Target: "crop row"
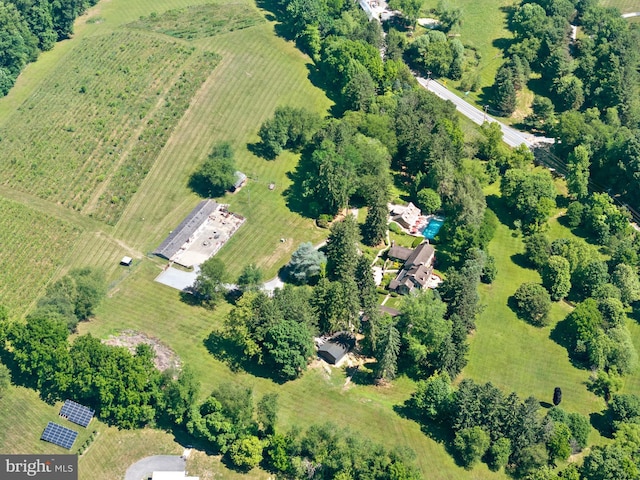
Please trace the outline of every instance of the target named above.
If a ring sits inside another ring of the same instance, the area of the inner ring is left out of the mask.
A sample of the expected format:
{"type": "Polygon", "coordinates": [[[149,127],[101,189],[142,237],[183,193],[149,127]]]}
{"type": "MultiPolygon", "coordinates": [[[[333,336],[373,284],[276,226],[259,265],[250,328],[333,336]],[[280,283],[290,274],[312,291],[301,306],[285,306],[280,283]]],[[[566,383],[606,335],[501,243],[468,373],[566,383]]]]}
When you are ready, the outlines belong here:
{"type": "Polygon", "coordinates": [[[79,236],[79,230],[67,223],[45,215],[20,204],[0,198],[0,301],[14,314],[21,314],[27,306],[42,293],[43,287],[62,263],[79,236]]]}
{"type": "Polygon", "coordinates": [[[219,59],[217,55],[208,52],[204,52],[199,54],[171,87],[164,98],[160,107],[154,111],[134,145],[131,151],[115,173],[104,192],[99,199],[97,208],[92,212],[92,216],[111,224],[115,223],[149,171],[155,160],[171,135],[175,127],[189,106],[194,95],[215,67],[219,59]]]}
{"type": "Polygon", "coordinates": [[[93,37],[85,40],[64,59],[54,73],[8,120],[0,130],[0,147],[4,153],[0,163],[0,173],[3,183],[80,210],[85,207],[98,187],[116,170],[129,143],[135,141],[144,120],[158,102],[159,97],[194,52],[193,48],[184,46],[173,40],[157,38],[138,32],[123,30],[108,35],[93,37]]]}

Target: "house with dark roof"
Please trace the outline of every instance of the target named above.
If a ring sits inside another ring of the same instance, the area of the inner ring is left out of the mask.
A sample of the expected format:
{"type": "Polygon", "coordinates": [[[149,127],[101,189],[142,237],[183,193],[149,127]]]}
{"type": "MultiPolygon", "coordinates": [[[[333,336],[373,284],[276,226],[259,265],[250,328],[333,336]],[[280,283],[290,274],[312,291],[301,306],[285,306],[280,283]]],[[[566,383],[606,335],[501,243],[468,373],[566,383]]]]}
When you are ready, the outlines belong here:
{"type": "Polygon", "coordinates": [[[200,202],[189,214],[168,236],[153,253],[165,259],[170,260],[191,237],[209,216],[218,208],[218,204],[214,200],[208,199],[200,202]]]}
{"type": "Polygon", "coordinates": [[[355,347],[356,341],[355,336],[347,332],[338,332],[318,347],[318,356],[330,364],[337,365],[341,362],[349,351],[355,347]]]}
{"type": "MultiPolygon", "coordinates": [[[[433,266],[435,258],[435,250],[428,242],[424,242],[414,249],[406,259],[402,268],[395,279],[390,282],[389,286],[389,290],[398,292],[400,294],[407,294],[416,289],[423,289],[429,280],[433,271],[433,266]]],[[[399,254],[404,255],[404,252],[395,251],[395,255],[399,254]]],[[[393,258],[401,261],[401,256],[393,258]]]]}
{"type": "Polygon", "coordinates": [[[402,262],[406,262],[413,252],[413,249],[401,246],[396,245],[393,243],[387,255],[388,258],[394,261],[402,262]]]}

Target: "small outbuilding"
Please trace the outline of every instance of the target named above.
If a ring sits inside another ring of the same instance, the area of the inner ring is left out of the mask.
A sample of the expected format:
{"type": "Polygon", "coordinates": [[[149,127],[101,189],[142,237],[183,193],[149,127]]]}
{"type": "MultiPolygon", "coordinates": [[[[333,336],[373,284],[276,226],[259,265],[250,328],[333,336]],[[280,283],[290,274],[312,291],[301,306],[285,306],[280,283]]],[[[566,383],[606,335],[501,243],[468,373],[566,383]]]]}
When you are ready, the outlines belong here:
{"type": "Polygon", "coordinates": [[[338,365],[343,360],[347,353],[355,347],[356,341],[355,336],[347,332],[338,332],[321,345],[318,348],[318,354],[320,358],[333,365],[338,365]]]}
{"type": "Polygon", "coordinates": [[[132,262],[132,258],[128,256],[124,256],[120,262],[120,265],[125,266],[131,266],[132,262]]]}
{"type": "Polygon", "coordinates": [[[235,192],[241,188],[246,184],[247,180],[247,175],[239,171],[236,171],[234,175],[235,175],[234,185],[231,189],[231,191],[235,192]]]}

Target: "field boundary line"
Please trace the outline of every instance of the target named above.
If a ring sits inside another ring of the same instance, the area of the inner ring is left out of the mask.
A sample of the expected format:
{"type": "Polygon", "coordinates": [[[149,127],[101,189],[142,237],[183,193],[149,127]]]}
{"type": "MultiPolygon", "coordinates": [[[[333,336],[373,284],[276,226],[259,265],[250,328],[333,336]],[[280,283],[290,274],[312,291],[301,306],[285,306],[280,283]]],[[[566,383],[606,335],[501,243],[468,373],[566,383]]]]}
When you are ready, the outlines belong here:
{"type": "MultiPolygon", "coordinates": [[[[214,52],[221,57],[215,67],[193,96],[190,101],[189,105],[179,120],[175,125],[171,134],[159,152],[157,157],[146,176],[140,184],[138,189],[122,212],[119,219],[114,226],[114,235],[120,232],[122,226],[131,221],[129,217],[138,197],[142,195],[148,183],[157,181],[153,176],[157,174],[158,170],[163,168],[164,164],[170,160],[169,158],[164,159],[167,146],[171,144],[172,140],[181,129],[191,116],[191,112],[199,102],[199,100],[209,89],[210,82],[215,82],[215,77],[219,74],[219,70],[225,62],[226,57],[214,52]]],[[[205,50],[196,47],[197,50],[205,50]]]]}
{"type": "Polygon", "coordinates": [[[161,108],[166,100],[167,94],[176,83],[185,70],[194,62],[195,48],[186,63],[177,69],[170,82],[167,82],[162,94],[157,100],[155,105],[149,111],[141,121],[139,126],[134,130],[117,162],[113,165],[109,174],[94,192],[91,198],[81,211],[83,214],[88,215],[96,208],[100,198],[107,188],[122,165],[128,158],[137,141],[140,136],[149,125],[149,122],[161,108]]]}

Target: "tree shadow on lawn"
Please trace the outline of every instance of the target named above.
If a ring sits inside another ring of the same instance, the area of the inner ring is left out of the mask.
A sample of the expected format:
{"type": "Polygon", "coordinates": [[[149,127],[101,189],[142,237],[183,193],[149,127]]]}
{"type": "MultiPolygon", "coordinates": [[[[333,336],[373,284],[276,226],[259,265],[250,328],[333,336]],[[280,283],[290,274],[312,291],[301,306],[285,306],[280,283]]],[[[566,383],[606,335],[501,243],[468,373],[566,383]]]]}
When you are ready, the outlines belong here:
{"type": "Polygon", "coordinates": [[[566,350],[568,358],[572,366],[579,369],[586,369],[589,367],[585,363],[571,354],[571,351],[575,342],[575,334],[571,325],[571,321],[566,318],[557,323],[550,333],[549,338],[566,350]]]}
{"type": "Polygon", "coordinates": [[[285,199],[286,204],[290,211],[297,213],[307,218],[317,218],[319,213],[319,205],[314,201],[309,201],[303,197],[304,188],[303,184],[309,173],[309,167],[302,158],[293,172],[287,172],[287,177],[292,181],[291,185],[281,193],[285,199]]]}
{"type": "Polygon", "coordinates": [[[262,141],[259,141],[254,143],[248,143],[247,148],[251,153],[260,158],[271,161],[275,160],[278,157],[275,155],[266,148],[262,141]]]}
{"type": "Polygon", "coordinates": [[[515,227],[513,223],[513,214],[509,211],[502,198],[494,194],[486,196],[486,201],[487,205],[496,215],[501,223],[506,226],[511,230],[515,230],[515,227]]]}
{"type": "Polygon", "coordinates": [[[257,7],[270,13],[265,14],[265,18],[269,21],[273,21],[277,22],[274,28],[276,34],[280,37],[288,41],[293,41],[295,38],[295,32],[291,29],[287,23],[288,18],[286,10],[282,8],[282,4],[276,0],[257,0],[256,3],[257,7]]]}
{"type": "Polygon", "coordinates": [[[375,378],[373,366],[376,362],[372,360],[361,365],[353,367],[347,367],[346,372],[347,376],[351,378],[351,382],[357,385],[367,386],[371,385],[375,385],[375,378]]]}
{"type": "Polygon", "coordinates": [[[453,458],[458,466],[463,466],[460,461],[457,454],[453,448],[453,433],[445,422],[441,423],[423,419],[420,415],[420,411],[412,403],[410,398],[402,404],[393,406],[394,411],[402,418],[414,421],[419,425],[422,432],[437,443],[443,445],[448,454],[453,458]]]}
{"type": "Polygon", "coordinates": [[[530,270],[536,270],[529,262],[525,254],[521,253],[516,253],[518,254],[514,254],[510,257],[513,263],[518,266],[525,269],[530,270]]]}
{"type": "Polygon", "coordinates": [[[420,425],[421,431],[438,443],[443,444],[449,449],[448,446],[453,442],[453,436],[451,431],[446,424],[442,424],[428,420],[423,420],[418,409],[412,403],[411,399],[408,399],[405,403],[393,406],[394,411],[402,418],[414,421],[420,425]]]}
{"type": "Polygon", "coordinates": [[[234,342],[224,337],[222,333],[214,330],[204,341],[204,345],[213,357],[228,365],[233,372],[243,371],[256,377],[269,379],[279,384],[284,384],[285,380],[275,376],[271,370],[265,366],[259,365],[254,361],[247,357],[243,349],[234,342]]]}
{"type": "Polygon", "coordinates": [[[605,410],[601,412],[594,412],[589,415],[591,425],[604,437],[609,438],[613,438],[612,419],[608,411],[609,410],[605,410]]]}

